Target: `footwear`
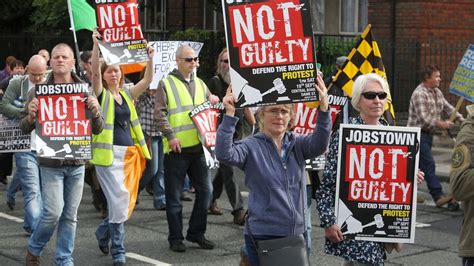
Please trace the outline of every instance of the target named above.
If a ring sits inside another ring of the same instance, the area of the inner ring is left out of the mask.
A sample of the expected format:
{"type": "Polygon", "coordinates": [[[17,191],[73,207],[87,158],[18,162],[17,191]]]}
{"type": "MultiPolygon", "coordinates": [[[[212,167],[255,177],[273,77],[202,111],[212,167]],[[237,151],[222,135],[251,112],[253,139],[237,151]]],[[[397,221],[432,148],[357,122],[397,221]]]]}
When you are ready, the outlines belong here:
{"type": "Polygon", "coordinates": [[[181,200],[184,201],[192,201],[192,199],[188,192],[182,192],[181,196],[181,200]]]}
{"type": "Polygon", "coordinates": [[[418,195],[417,196],[417,203],[424,203],[425,201],[425,200],[422,196],[418,195]]]}
{"type": "Polygon", "coordinates": [[[174,252],[184,252],[186,251],[186,247],[182,241],[177,241],[170,243],[170,249],[174,252]]]}
{"type": "Polygon", "coordinates": [[[210,208],[209,209],[210,214],[215,215],[221,215],[223,214],[221,209],[218,207],[217,203],[218,202],[214,200],[211,204],[210,208]]]}
{"type": "Polygon", "coordinates": [[[153,196],[154,194],[153,186],[152,186],[149,185],[145,187],[146,192],[150,195],[153,196]]]}
{"type": "Polygon", "coordinates": [[[15,206],[15,202],[11,202],[7,201],[6,203],[8,207],[11,211],[13,211],[15,206]]]}
{"type": "Polygon", "coordinates": [[[215,245],[216,244],[209,240],[208,240],[204,237],[201,239],[197,240],[191,239],[187,237],[186,236],[186,240],[193,243],[197,243],[202,249],[214,249],[215,245]]]}
{"type": "Polygon", "coordinates": [[[101,252],[105,255],[108,255],[109,253],[109,246],[107,245],[108,246],[103,246],[99,245],[99,248],[101,252]]]}
{"type": "Polygon", "coordinates": [[[166,205],[163,206],[159,208],[156,208],[157,210],[162,211],[166,211],[166,205]]]}
{"type": "Polygon", "coordinates": [[[447,209],[451,211],[458,211],[460,208],[459,203],[454,199],[452,199],[447,205],[447,209]]]}
{"type": "Polygon", "coordinates": [[[245,211],[242,209],[238,209],[240,210],[236,210],[233,214],[234,218],[233,220],[234,224],[240,225],[244,225],[245,221],[245,211]]]}
{"type": "Polygon", "coordinates": [[[32,255],[28,249],[27,251],[25,261],[26,266],[33,266],[40,265],[40,256],[34,256],[33,253],[32,255]]]}
{"type": "Polygon", "coordinates": [[[436,207],[441,207],[451,201],[453,198],[452,196],[442,195],[442,196],[435,200],[436,207]]]}
{"type": "Polygon", "coordinates": [[[119,266],[126,265],[126,263],[121,261],[117,261],[119,262],[113,262],[113,266],[119,266]]]}

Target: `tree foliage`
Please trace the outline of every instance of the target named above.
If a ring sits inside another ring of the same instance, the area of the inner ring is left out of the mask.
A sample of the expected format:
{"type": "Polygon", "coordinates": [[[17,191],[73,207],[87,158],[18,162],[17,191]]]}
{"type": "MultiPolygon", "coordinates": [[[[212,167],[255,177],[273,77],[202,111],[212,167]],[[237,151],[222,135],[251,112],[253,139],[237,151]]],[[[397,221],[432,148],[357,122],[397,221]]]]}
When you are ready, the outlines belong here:
{"type": "Polygon", "coordinates": [[[33,0],[32,5],[34,9],[30,17],[31,25],[28,30],[37,33],[42,33],[59,36],[69,31],[70,25],[67,5],[67,1],[63,0],[33,0]]]}

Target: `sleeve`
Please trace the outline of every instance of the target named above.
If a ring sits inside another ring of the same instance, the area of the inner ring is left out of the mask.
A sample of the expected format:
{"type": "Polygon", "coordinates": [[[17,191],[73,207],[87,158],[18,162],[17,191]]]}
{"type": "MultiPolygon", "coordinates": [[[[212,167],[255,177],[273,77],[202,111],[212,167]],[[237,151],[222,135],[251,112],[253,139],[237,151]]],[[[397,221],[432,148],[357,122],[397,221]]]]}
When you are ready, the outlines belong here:
{"type": "Polygon", "coordinates": [[[216,84],[220,81],[215,77],[212,77],[209,81],[207,85],[210,92],[211,93],[215,95],[220,95],[218,91],[217,92],[218,84],[216,84]]]}
{"type": "Polygon", "coordinates": [[[411,103],[414,108],[416,115],[418,119],[421,123],[421,128],[425,128],[426,129],[435,127],[437,118],[432,116],[430,110],[429,97],[425,93],[419,92],[417,93],[412,95],[411,103]]]}
{"type": "Polygon", "coordinates": [[[299,137],[298,139],[300,139],[303,152],[304,159],[308,159],[316,157],[322,154],[326,151],[329,141],[331,129],[331,119],[329,110],[325,112],[319,110],[317,116],[316,127],[312,134],[299,137]]]}
{"type": "Polygon", "coordinates": [[[322,228],[327,228],[331,226],[336,223],[336,219],[334,211],[335,201],[336,180],[337,176],[337,158],[339,143],[339,131],[336,131],[333,135],[330,142],[329,152],[326,159],[326,163],[320,186],[316,193],[317,208],[319,213],[322,228]]]}
{"type": "MultiPolygon", "coordinates": [[[[96,135],[100,134],[102,131],[105,125],[105,123],[102,112],[102,108],[99,108],[99,111],[100,115],[92,118],[92,133],[96,135]]],[[[90,95],[89,97],[96,97],[91,95],[90,95]]]]}
{"type": "Polygon", "coordinates": [[[238,118],[225,115],[222,122],[219,127],[217,132],[215,150],[217,159],[227,164],[238,167],[241,169],[244,167],[248,153],[248,147],[245,142],[241,142],[233,143],[233,138],[235,130],[235,127],[238,122],[238,118]]]}
{"type": "Polygon", "coordinates": [[[10,82],[1,101],[0,102],[0,113],[4,114],[6,116],[11,119],[19,119],[21,115],[22,108],[17,107],[13,105],[14,100],[18,98],[21,94],[21,82],[25,79],[15,79],[10,82]]]}
{"type": "Polygon", "coordinates": [[[169,140],[170,140],[176,137],[174,131],[170,125],[168,119],[167,98],[165,90],[163,81],[160,81],[155,96],[155,104],[154,119],[159,131],[169,140]]]}
{"type": "Polygon", "coordinates": [[[450,176],[450,184],[453,194],[456,199],[461,201],[474,200],[474,146],[473,148],[474,140],[474,123],[469,125],[465,125],[458,134],[457,141],[453,152],[450,176]]]}

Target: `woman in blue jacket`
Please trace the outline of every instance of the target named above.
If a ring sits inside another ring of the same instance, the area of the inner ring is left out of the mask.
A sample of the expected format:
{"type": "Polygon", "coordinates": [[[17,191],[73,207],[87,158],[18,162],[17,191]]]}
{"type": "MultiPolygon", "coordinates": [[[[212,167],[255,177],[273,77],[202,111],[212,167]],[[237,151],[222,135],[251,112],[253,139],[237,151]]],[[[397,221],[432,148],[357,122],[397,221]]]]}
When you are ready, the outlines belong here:
{"type": "Polygon", "coordinates": [[[322,79],[318,76],[316,85],[320,98],[320,103],[317,121],[317,127],[311,135],[297,136],[287,130],[293,108],[291,104],[277,105],[262,107],[259,111],[259,120],[261,132],[244,140],[233,143],[233,136],[238,119],[234,117],[235,111],[234,103],[235,99],[229,87],[223,101],[226,110],[224,119],[217,132],[216,147],[216,154],[219,161],[238,167],[245,172],[245,184],[249,189],[248,218],[244,231],[245,242],[250,264],[255,265],[259,264],[256,250],[249,236],[249,227],[255,241],[280,238],[302,234],[305,230],[304,220],[306,209],[306,189],[305,169],[305,160],[316,157],[325,152],[328,144],[331,124],[328,108],[327,90],[322,79]]]}

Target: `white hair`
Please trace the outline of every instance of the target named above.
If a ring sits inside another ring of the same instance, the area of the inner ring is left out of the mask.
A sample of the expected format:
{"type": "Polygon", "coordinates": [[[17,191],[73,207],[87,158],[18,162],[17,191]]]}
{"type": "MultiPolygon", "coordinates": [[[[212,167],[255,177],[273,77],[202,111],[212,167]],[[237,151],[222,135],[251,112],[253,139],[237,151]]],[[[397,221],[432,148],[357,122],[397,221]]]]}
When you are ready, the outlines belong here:
{"type": "Polygon", "coordinates": [[[386,80],[379,75],[375,73],[367,73],[369,74],[364,74],[359,76],[355,81],[353,86],[351,103],[354,108],[355,109],[360,112],[358,105],[361,95],[368,82],[371,81],[379,83],[382,88],[384,92],[386,92],[388,96],[386,97],[391,97],[390,94],[389,86],[386,80]]]}

